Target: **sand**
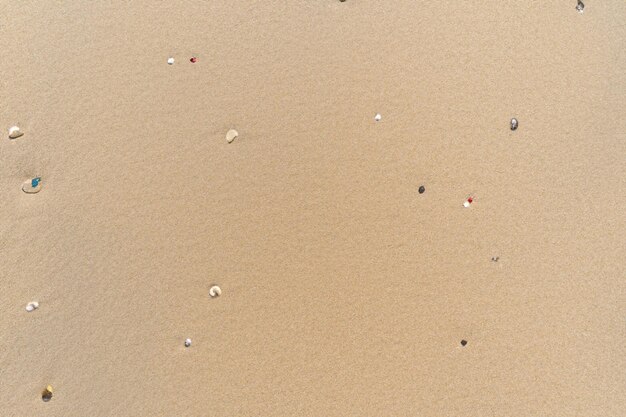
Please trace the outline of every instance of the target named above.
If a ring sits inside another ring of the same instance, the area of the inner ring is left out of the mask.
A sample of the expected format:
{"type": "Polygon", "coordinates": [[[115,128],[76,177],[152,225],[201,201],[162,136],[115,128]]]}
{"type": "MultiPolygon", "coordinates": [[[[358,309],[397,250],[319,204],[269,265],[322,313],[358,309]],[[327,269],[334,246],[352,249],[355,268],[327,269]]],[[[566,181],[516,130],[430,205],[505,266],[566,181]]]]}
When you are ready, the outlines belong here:
{"type": "Polygon", "coordinates": [[[626,416],[626,81],[626,1],[587,0],[583,14],[576,12],[576,0],[533,2],[489,0],[434,2],[356,0],[107,2],[1,2],[0,158],[0,416],[626,416]],[[24,193],[22,184],[41,176],[38,193],[24,193]],[[23,136],[9,140],[8,128],[18,125],[23,136]],[[54,395],[45,403],[41,393],[50,384],[54,395]],[[222,288],[219,298],[208,295],[213,284],[222,288]],[[25,305],[37,300],[40,308],[27,313],[25,305]],[[230,144],[225,138],[232,128],[238,135],[230,144]],[[512,117],[520,121],[516,131],[509,129],[512,117]]]}

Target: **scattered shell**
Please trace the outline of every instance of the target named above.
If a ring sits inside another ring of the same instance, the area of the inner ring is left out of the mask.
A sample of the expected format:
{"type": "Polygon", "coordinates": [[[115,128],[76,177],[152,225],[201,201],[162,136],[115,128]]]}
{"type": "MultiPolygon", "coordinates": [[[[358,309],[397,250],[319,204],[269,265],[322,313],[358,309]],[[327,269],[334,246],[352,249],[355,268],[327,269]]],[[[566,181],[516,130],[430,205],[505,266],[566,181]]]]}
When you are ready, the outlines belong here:
{"type": "Polygon", "coordinates": [[[585,6],[583,2],[580,0],[578,0],[576,8],[577,11],[582,14],[584,11],[585,6]]]}
{"type": "Polygon", "coordinates": [[[12,126],[9,130],[8,132],[10,140],[11,139],[15,139],[20,137],[24,134],[20,129],[18,126],[12,126]]]}
{"type": "Polygon", "coordinates": [[[41,189],[42,185],[41,181],[41,177],[36,177],[26,181],[22,184],[22,190],[26,193],[38,193],[41,189]]]}
{"type": "Polygon", "coordinates": [[[41,397],[42,395],[42,400],[45,402],[47,402],[51,400],[53,395],[53,388],[49,385],[42,391],[41,397]]]}
{"type": "Polygon", "coordinates": [[[209,289],[209,295],[214,298],[220,296],[222,292],[221,288],[219,286],[215,285],[209,289]]]}
{"type": "Polygon", "coordinates": [[[192,342],[190,338],[187,338],[185,341],[184,345],[186,346],[184,347],[190,347],[192,342]]]}
{"type": "Polygon", "coordinates": [[[464,203],[463,202],[463,206],[468,209],[473,201],[473,197],[468,197],[464,203]]]}
{"type": "Polygon", "coordinates": [[[27,304],[26,309],[27,312],[31,312],[35,310],[39,307],[39,303],[36,301],[34,301],[27,304]]]}
{"type": "Polygon", "coordinates": [[[232,143],[234,139],[238,137],[238,133],[236,130],[232,129],[228,131],[226,135],[226,139],[228,143],[232,143]]]}
{"type": "Polygon", "coordinates": [[[378,112],[375,116],[374,120],[377,122],[381,120],[382,119],[382,115],[379,113],[378,112]]]}
{"type": "Polygon", "coordinates": [[[425,188],[422,184],[422,186],[420,186],[418,190],[419,194],[423,194],[425,192],[425,188]]]}
{"type": "Polygon", "coordinates": [[[518,120],[516,118],[512,118],[510,122],[510,128],[513,132],[514,131],[518,128],[518,120]]]}
{"type": "Polygon", "coordinates": [[[196,63],[197,61],[197,57],[193,56],[195,57],[190,58],[190,62],[192,63],[196,63]]]}
{"type": "Polygon", "coordinates": [[[169,65],[173,65],[175,63],[175,59],[173,57],[169,57],[171,58],[168,58],[167,62],[169,65]]]}
{"type": "Polygon", "coordinates": [[[499,260],[499,257],[497,256],[495,256],[491,258],[491,261],[496,262],[500,261],[499,260]]]}

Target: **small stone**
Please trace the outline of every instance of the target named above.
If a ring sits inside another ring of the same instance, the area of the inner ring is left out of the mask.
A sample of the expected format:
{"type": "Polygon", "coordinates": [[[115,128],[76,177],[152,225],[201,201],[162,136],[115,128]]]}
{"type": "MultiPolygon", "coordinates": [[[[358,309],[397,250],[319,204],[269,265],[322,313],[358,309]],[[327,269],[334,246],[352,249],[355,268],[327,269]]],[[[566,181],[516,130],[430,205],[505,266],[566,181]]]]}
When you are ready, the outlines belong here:
{"type": "Polygon", "coordinates": [[[188,337],[185,341],[184,345],[186,346],[184,347],[190,347],[192,343],[191,339],[189,338],[188,337]]]}
{"type": "Polygon", "coordinates": [[[228,131],[226,135],[226,139],[228,143],[232,143],[234,140],[234,139],[238,137],[238,133],[236,130],[232,129],[228,131]]]}
{"type": "Polygon", "coordinates": [[[420,186],[418,190],[419,193],[422,194],[425,192],[425,188],[424,186],[420,186]]]}
{"type": "Polygon", "coordinates": [[[173,65],[175,63],[175,59],[173,57],[169,57],[171,58],[168,58],[167,62],[169,65],[173,65]]]}
{"type": "Polygon", "coordinates": [[[20,137],[23,136],[24,133],[22,132],[18,126],[12,126],[9,130],[8,132],[10,140],[11,139],[15,139],[20,137]]]}
{"type": "Polygon", "coordinates": [[[464,203],[463,202],[463,206],[466,208],[469,208],[473,201],[473,197],[468,197],[464,203]]]}
{"type": "Polygon", "coordinates": [[[26,309],[27,312],[31,312],[35,310],[39,307],[39,303],[36,301],[34,301],[27,304],[26,309]]]}
{"type": "Polygon", "coordinates": [[[468,342],[465,340],[461,340],[461,344],[462,346],[466,346],[468,342]]]}
{"type": "Polygon", "coordinates": [[[190,62],[192,63],[196,63],[197,61],[197,57],[192,57],[191,59],[190,57],[190,62]]]}
{"type": "Polygon", "coordinates": [[[32,194],[34,193],[38,193],[41,189],[42,185],[41,181],[41,177],[36,177],[26,181],[22,184],[22,190],[26,193],[32,194]]]}
{"type": "Polygon", "coordinates": [[[516,118],[512,118],[510,122],[510,128],[513,132],[514,131],[518,128],[518,120],[516,118]]]}
{"type": "Polygon", "coordinates": [[[499,261],[499,257],[497,256],[495,256],[490,259],[494,262],[498,262],[499,261]]]}
{"type": "Polygon", "coordinates": [[[211,287],[209,291],[209,295],[214,298],[220,296],[222,292],[221,288],[219,286],[215,285],[211,287]]]}
{"type": "Polygon", "coordinates": [[[583,2],[580,0],[578,0],[576,8],[577,11],[582,14],[584,11],[585,6],[583,2]]]}
{"type": "Polygon", "coordinates": [[[51,400],[53,395],[53,388],[49,385],[42,391],[42,400],[45,402],[47,402],[51,400]]]}
{"type": "Polygon", "coordinates": [[[380,121],[382,119],[382,115],[379,113],[378,112],[375,116],[375,118],[374,118],[376,122],[380,121]]]}

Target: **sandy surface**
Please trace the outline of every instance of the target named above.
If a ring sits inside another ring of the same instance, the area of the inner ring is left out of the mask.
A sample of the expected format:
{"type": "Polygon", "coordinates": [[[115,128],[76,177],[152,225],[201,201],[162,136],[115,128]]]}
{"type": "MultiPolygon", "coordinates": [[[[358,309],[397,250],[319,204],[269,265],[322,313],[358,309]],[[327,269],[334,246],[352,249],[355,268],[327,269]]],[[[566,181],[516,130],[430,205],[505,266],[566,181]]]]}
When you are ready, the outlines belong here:
{"type": "Polygon", "coordinates": [[[622,416],[626,415],[626,55],[626,1],[587,0],[584,14],[575,12],[576,1],[515,1],[487,0],[434,2],[357,0],[105,2],[0,0],[0,100],[0,416],[622,416]],[[24,193],[21,184],[40,175],[40,192],[24,193]],[[10,141],[7,130],[17,124],[24,136],[10,141]],[[40,392],[50,383],[54,397],[43,403],[40,392]],[[223,295],[212,299],[207,292],[216,283],[223,295]],[[520,120],[516,132],[508,129],[511,116],[520,120]],[[239,134],[230,144],[225,137],[231,128],[239,134]],[[40,308],[30,313],[24,307],[37,300],[40,308]],[[471,195],[475,199],[467,210],[462,203],[471,195]]]}

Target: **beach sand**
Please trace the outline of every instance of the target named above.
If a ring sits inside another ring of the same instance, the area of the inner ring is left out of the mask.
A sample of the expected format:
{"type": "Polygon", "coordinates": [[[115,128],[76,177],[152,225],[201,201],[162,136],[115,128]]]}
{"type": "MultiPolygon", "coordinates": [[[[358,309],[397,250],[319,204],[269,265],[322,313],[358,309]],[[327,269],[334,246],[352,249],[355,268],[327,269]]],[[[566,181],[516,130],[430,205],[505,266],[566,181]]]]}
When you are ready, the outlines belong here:
{"type": "Polygon", "coordinates": [[[0,122],[0,416],[15,416],[626,416],[626,25],[626,1],[586,0],[584,14],[575,11],[576,1],[527,2],[492,0],[433,2],[359,0],[107,2],[66,1],[48,2],[1,0],[0,122]],[[40,176],[38,193],[24,193],[22,184],[40,176]],[[8,139],[11,126],[18,126],[24,136],[8,139]],[[51,385],[53,398],[42,402],[42,390],[51,385]],[[222,295],[210,297],[211,286],[219,285],[222,295]],[[233,128],[238,134],[229,144],[226,133],[233,128]],[[34,300],[40,305],[29,313],[25,307],[34,300]],[[510,129],[511,117],[520,121],[516,131],[510,129]]]}

